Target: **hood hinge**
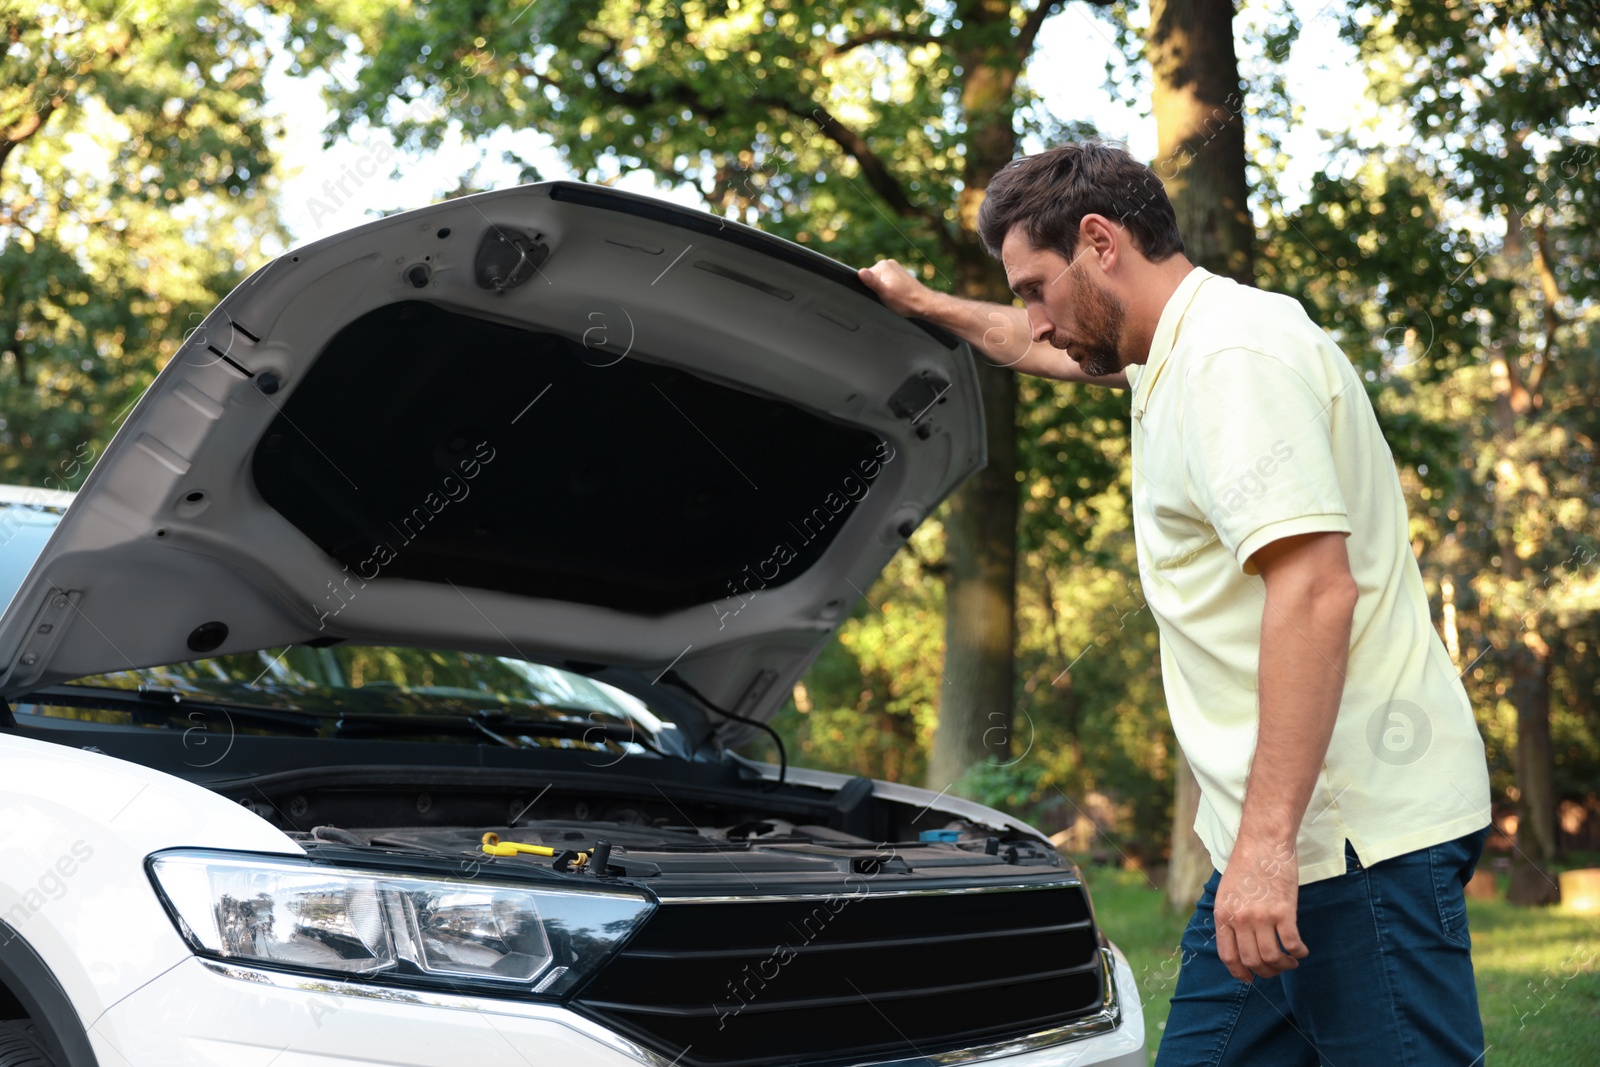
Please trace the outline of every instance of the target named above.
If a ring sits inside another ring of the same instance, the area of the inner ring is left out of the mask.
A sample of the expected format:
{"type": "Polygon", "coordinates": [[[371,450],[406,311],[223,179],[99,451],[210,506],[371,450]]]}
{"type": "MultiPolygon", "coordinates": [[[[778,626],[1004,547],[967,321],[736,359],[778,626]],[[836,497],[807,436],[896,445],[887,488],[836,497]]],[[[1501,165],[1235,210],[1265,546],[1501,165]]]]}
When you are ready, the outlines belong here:
{"type": "Polygon", "coordinates": [[[26,637],[8,665],[0,684],[8,688],[31,683],[43,673],[55,649],[78,610],[82,597],[81,591],[68,591],[52,588],[45,598],[30,627],[26,637]]]}

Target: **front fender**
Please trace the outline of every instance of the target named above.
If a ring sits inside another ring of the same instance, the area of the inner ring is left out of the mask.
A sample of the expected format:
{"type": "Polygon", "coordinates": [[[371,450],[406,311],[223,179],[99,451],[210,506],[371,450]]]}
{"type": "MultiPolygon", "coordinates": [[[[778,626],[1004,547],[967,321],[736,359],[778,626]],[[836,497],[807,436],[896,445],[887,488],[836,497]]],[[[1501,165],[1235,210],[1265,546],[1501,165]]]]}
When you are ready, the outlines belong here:
{"type": "Polygon", "coordinates": [[[146,874],[145,859],[151,852],[172,847],[206,847],[301,855],[304,851],[283,833],[243,807],[183,779],[98,753],[0,733],[0,918],[45,962],[88,1028],[108,1007],[191,955],[162,906],[146,874]]]}

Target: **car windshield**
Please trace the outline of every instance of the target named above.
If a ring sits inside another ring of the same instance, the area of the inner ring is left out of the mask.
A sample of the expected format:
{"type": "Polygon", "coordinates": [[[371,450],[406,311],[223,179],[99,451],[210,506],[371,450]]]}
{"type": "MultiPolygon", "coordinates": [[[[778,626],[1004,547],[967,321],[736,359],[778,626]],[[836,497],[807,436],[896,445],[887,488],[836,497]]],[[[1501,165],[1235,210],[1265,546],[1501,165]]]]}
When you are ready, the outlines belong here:
{"type": "Polygon", "coordinates": [[[28,490],[0,487],[21,499],[0,501],[0,608],[9,602],[37,558],[59,521],[64,509],[27,500],[28,490]]]}
{"type": "Polygon", "coordinates": [[[480,653],[342,644],[323,648],[298,645],[86,677],[17,699],[17,715],[139,726],[213,726],[213,716],[240,733],[504,744],[513,747],[657,749],[656,737],[672,727],[654,715],[644,703],[617,688],[553,666],[480,653]]]}
{"type": "MultiPolygon", "coordinates": [[[[15,699],[18,721],[39,725],[91,724],[261,734],[499,744],[514,747],[552,747],[637,752],[683,751],[674,726],[654,715],[645,703],[614,687],[553,666],[483,653],[343,644],[321,648],[298,645],[92,676],[15,699]]],[[[11,599],[62,516],[64,495],[0,485],[0,603],[11,599]]]]}

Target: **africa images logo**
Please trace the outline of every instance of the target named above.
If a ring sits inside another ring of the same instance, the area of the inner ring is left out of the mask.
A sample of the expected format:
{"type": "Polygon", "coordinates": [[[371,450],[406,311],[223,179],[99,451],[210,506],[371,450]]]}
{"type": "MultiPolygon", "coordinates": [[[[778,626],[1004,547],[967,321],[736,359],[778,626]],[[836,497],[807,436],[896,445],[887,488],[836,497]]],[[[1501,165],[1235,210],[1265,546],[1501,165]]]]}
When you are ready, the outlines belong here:
{"type": "MultiPolygon", "coordinates": [[[[821,536],[827,526],[851,504],[865,498],[883,467],[896,458],[897,452],[887,441],[881,441],[871,457],[858,460],[859,475],[853,470],[842,477],[838,489],[828,492],[819,505],[795,522],[791,520],[788,524],[802,547],[821,536]]],[[[729,596],[710,605],[719,617],[719,629],[725,628],[728,619],[740,613],[759,591],[774,583],[781,571],[800,554],[793,543],[786,538],[776,542],[771,554],[753,568],[746,563],[739,576],[726,580],[729,596]],[[727,607],[728,602],[735,600],[738,606],[727,607]]]]}
{"type": "Polygon", "coordinates": [[[1369,748],[1382,762],[1404,767],[1421,759],[1431,744],[1431,720],[1419,705],[1407,700],[1392,700],[1376,708],[1369,718],[1366,731],[1369,748]]]}
{"type": "MultiPolygon", "coordinates": [[[[471,492],[470,482],[497,456],[496,450],[487,440],[478,444],[472,456],[458,461],[459,477],[454,473],[444,476],[435,489],[430,489],[420,503],[397,522],[390,520],[388,525],[400,535],[402,548],[420,536],[431,520],[451,504],[463,502],[471,492]]],[[[337,616],[368,582],[379,577],[383,569],[399,557],[399,550],[388,541],[377,541],[370,556],[358,563],[354,574],[348,564],[342,568],[343,579],[340,585],[328,579],[323,600],[331,603],[331,598],[337,598],[337,606],[324,608],[312,602],[320,630],[324,629],[329,618],[337,616]]]]}

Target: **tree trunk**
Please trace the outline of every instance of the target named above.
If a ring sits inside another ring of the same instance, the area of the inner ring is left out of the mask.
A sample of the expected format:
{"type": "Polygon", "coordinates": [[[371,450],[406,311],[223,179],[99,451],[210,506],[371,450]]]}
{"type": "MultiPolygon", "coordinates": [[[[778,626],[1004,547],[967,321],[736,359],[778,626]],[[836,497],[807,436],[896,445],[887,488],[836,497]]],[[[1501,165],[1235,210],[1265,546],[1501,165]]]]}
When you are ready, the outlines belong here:
{"type": "MultiPolygon", "coordinates": [[[[1016,385],[1013,371],[996,367],[980,356],[977,360],[986,426],[988,465],[953,494],[947,510],[946,647],[938,726],[929,759],[927,785],[938,791],[952,786],[974,764],[993,754],[1004,759],[1009,750],[1013,707],[1018,497],[1016,478],[1016,385]]],[[[1007,47],[1009,39],[984,30],[1009,23],[1009,0],[965,0],[958,12],[971,32],[958,53],[963,67],[962,110],[968,122],[968,153],[958,211],[956,294],[971,298],[1010,303],[1012,298],[999,265],[984,252],[976,236],[976,215],[990,179],[1016,152],[1013,93],[1022,58],[1007,47]]]]}
{"type": "MultiPolygon", "coordinates": [[[[1249,214],[1241,88],[1232,30],[1233,0],[1152,0],[1146,52],[1153,72],[1152,101],[1158,129],[1158,158],[1152,165],[1173,204],[1188,258],[1211,272],[1253,284],[1254,226],[1249,214]]],[[[1174,815],[1166,897],[1175,909],[1191,910],[1212,868],[1209,857],[1192,828],[1200,789],[1182,753],[1176,759],[1174,815]]]]}
{"type": "Polygon", "coordinates": [[[1191,767],[1179,748],[1176,755],[1175,793],[1171,852],[1165,889],[1168,905],[1180,913],[1193,910],[1205,883],[1213,869],[1209,854],[1193,830],[1200,799],[1200,790],[1191,767]]]}
{"type": "MultiPolygon", "coordinates": [[[[1551,904],[1559,901],[1559,885],[1549,870],[1558,848],[1549,711],[1550,648],[1536,629],[1529,629],[1526,616],[1519,631],[1512,633],[1513,619],[1493,615],[1502,632],[1511,634],[1508,645],[1511,701],[1517,712],[1517,746],[1513,757],[1518,796],[1518,822],[1508,902],[1525,905],[1551,904]]],[[[1496,464],[1495,527],[1501,532],[1497,547],[1502,575],[1508,583],[1526,581],[1528,568],[1515,549],[1516,476],[1513,444],[1518,436],[1517,418],[1529,415],[1538,405],[1523,377],[1517,355],[1498,339],[1489,352],[1495,395],[1494,423],[1500,456],[1496,464]]],[[[1502,259],[1510,270],[1526,269],[1530,257],[1518,210],[1508,205],[1502,259]]]]}
{"type": "MultiPolygon", "coordinates": [[[[1531,906],[1558,902],[1560,889],[1547,869],[1555,855],[1555,819],[1553,789],[1553,757],[1549,730],[1548,649],[1535,632],[1512,633],[1510,619],[1492,616],[1502,633],[1511,634],[1506,648],[1510,681],[1509,695],[1517,716],[1517,744],[1512,758],[1518,792],[1518,818],[1512,869],[1507,898],[1510,903],[1531,906]]],[[[1515,502],[1512,445],[1519,431],[1515,419],[1529,407],[1514,357],[1498,339],[1489,350],[1496,398],[1494,418],[1500,455],[1496,464],[1495,515],[1501,574],[1509,584],[1523,580],[1525,566],[1516,552],[1511,534],[1515,502]]],[[[1504,251],[1510,259],[1522,258],[1521,228],[1514,212],[1509,211],[1504,251]]]]}
{"type": "Polygon", "coordinates": [[[929,761],[927,786],[938,791],[953,785],[969,767],[992,755],[1005,760],[1010,745],[1013,675],[1017,498],[1014,433],[1016,386],[1014,372],[980,361],[979,376],[989,434],[989,464],[953,494],[947,511],[946,650],[939,722],[929,761]]]}
{"type": "Polygon", "coordinates": [[[1530,632],[1522,646],[1513,648],[1511,699],[1517,711],[1517,741],[1514,762],[1519,791],[1516,848],[1507,896],[1508,902],[1524,905],[1556,904],[1560,898],[1559,885],[1548,871],[1558,852],[1556,808],[1553,778],[1553,753],[1550,726],[1550,651],[1536,635],[1530,632]]]}
{"type": "Polygon", "coordinates": [[[1158,129],[1158,157],[1153,166],[1174,206],[1188,258],[1209,271],[1253,284],[1254,225],[1249,214],[1241,88],[1232,30],[1233,0],[1152,0],[1147,53],[1153,73],[1152,102],[1158,129]]]}

